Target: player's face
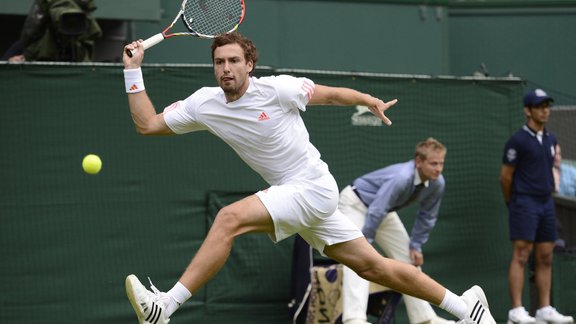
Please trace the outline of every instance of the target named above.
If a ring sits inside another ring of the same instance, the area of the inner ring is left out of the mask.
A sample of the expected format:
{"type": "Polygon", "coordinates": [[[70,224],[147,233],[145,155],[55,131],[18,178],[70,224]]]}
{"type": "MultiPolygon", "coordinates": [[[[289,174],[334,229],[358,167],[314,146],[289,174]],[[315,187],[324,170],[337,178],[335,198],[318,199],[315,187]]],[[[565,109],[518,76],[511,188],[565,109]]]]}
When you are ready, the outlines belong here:
{"type": "Polygon", "coordinates": [[[443,170],[444,165],[444,161],[446,152],[438,151],[432,151],[428,153],[427,159],[423,160],[419,157],[416,157],[416,167],[418,171],[422,181],[431,180],[436,180],[441,174],[443,170]]]}
{"type": "Polygon", "coordinates": [[[235,100],[241,97],[248,88],[249,82],[248,80],[249,74],[252,71],[253,65],[252,61],[247,62],[244,57],[244,53],[239,44],[228,44],[214,49],[214,63],[213,61],[215,77],[218,83],[225,93],[228,100],[231,101],[235,100]]]}

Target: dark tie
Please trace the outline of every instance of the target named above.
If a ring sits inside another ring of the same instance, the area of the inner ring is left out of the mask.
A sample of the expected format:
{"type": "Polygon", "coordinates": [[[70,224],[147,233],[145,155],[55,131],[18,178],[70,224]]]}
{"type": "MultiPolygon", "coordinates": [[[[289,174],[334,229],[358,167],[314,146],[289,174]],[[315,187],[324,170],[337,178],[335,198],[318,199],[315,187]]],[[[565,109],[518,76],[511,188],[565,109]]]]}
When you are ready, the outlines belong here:
{"type": "Polygon", "coordinates": [[[419,192],[424,188],[424,183],[420,183],[414,187],[412,193],[408,199],[403,203],[398,206],[393,208],[391,211],[396,211],[408,205],[414,201],[418,196],[419,192]]]}

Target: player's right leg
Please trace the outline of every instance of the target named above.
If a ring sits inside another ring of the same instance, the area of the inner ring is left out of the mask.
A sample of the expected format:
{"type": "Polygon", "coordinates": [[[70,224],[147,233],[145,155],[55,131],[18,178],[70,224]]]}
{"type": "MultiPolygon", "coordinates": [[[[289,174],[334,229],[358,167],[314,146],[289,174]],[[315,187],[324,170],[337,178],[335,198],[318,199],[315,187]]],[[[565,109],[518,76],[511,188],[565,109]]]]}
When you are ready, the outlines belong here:
{"type": "Polygon", "coordinates": [[[252,195],[221,209],[216,216],[215,220],[203,243],[176,285],[168,293],[160,292],[152,285],[152,291],[147,290],[133,274],[126,278],[126,292],[141,324],[153,324],[168,323],[170,315],[197,290],[208,282],[224,265],[229,255],[235,237],[248,232],[261,232],[274,233],[274,227],[272,219],[264,206],[256,195],[252,195]]]}
{"type": "Polygon", "coordinates": [[[191,293],[195,292],[207,283],[224,265],[230,254],[233,244],[235,238],[240,235],[251,232],[257,232],[274,233],[274,225],[269,213],[258,197],[256,195],[252,195],[224,207],[218,212],[212,225],[204,241],[187,268],[179,280],[191,293]]]}
{"type": "Polygon", "coordinates": [[[166,313],[166,308],[170,301],[170,297],[165,293],[159,292],[151,283],[152,291],[147,290],[141,283],[135,275],[129,275],[125,281],[125,287],[128,298],[138,318],[139,324],[165,324],[169,322],[169,317],[166,313]]]}

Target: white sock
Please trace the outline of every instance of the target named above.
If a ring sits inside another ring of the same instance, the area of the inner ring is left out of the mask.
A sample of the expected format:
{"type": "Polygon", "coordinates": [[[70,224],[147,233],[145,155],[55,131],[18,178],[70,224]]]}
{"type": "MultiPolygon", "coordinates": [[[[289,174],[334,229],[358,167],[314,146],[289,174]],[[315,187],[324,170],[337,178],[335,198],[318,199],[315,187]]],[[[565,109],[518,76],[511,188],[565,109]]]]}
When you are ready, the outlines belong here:
{"type": "Polygon", "coordinates": [[[185,301],[189,299],[192,295],[188,289],[182,284],[178,281],[173,288],[169,290],[166,294],[170,297],[170,303],[166,307],[166,314],[169,318],[185,301]]]}
{"type": "Polygon", "coordinates": [[[468,309],[468,307],[464,300],[461,299],[461,297],[454,294],[450,290],[446,289],[445,295],[439,307],[447,311],[459,319],[465,319],[468,309]]]}

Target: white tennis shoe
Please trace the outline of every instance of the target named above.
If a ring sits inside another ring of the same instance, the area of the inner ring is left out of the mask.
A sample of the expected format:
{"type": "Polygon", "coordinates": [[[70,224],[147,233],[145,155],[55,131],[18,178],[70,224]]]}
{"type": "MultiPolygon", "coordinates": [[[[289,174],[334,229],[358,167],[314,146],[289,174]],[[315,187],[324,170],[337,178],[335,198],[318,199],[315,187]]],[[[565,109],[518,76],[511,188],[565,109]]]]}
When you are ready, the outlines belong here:
{"type": "Polygon", "coordinates": [[[345,324],[371,324],[371,323],[366,321],[366,320],[355,319],[351,319],[344,322],[342,323],[345,324]]]}
{"type": "Polygon", "coordinates": [[[467,303],[468,307],[466,318],[461,320],[456,323],[460,324],[496,324],[496,322],[490,313],[487,300],[485,295],[482,289],[478,286],[474,286],[462,294],[461,298],[467,303]]]}
{"type": "Polygon", "coordinates": [[[524,307],[523,308],[522,306],[511,309],[508,314],[508,320],[507,324],[532,324],[536,323],[536,322],[535,318],[529,315],[529,314],[524,307]]]}
{"type": "Polygon", "coordinates": [[[574,320],[572,316],[566,316],[559,313],[554,307],[550,306],[545,307],[541,308],[536,311],[536,324],[573,324],[574,320]]]}
{"type": "Polygon", "coordinates": [[[170,300],[170,297],[165,293],[161,292],[150,282],[152,291],[147,290],[141,283],[135,275],[131,274],[126,278],[125,283],[126,292],[129,300],[136,313],[140,324],[167,324],[170,320],[166,315],[166,306],[170,300]]]}
{"type": "Polygon", "coordinates": [[[425,324],[455,324],[456,322],[452,320],[448,320],[438,316],[437,316],[432,319],[432,320],[422,323],[425,324]]]}

